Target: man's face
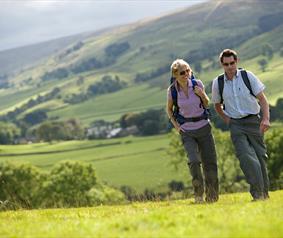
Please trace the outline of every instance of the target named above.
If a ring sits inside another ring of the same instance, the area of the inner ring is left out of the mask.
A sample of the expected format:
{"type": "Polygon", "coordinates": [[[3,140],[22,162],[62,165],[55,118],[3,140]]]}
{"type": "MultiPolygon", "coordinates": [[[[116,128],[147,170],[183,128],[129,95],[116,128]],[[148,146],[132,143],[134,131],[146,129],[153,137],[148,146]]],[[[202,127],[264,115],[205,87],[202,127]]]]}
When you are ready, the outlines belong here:
{"type": "Polygon", "coordinates": [[[230,74],[235,74],[237,70],[237,60],[235,60],[233,56],[229,56],[231,57],[224,57],[223,60],[222,65],[224,69],[224,70],[226,73],[232,75],[230,74]]]}

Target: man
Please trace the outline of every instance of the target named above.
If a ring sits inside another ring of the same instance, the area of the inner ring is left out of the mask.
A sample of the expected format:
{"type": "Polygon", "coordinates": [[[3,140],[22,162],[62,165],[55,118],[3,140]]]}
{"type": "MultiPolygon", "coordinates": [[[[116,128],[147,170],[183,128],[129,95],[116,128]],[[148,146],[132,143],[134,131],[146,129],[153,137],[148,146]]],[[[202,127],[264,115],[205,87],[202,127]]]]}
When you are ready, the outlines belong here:
{"type": "Polygon", "coordinates": [[[236,155],[240,162],[240,166],[250,186],[250,192],[253,198],[253,201],[262,200],[269,198],[268,192],[269,182],[265,160],[267,159],[266,151],[266,147],[263,140],[263,134],[270,128],[269,113],[269,106],[267,100],[263,91],[265,87],[254,74],[248,71],[244,71],[237,68],[238,59],[237,54],[234,50],[226,49],[221,52],[219,59],[224,71],[224,75],[218,77],[213,80],[212,91],[212,100],[216,111],[224,121],[229,126],[231,138],[235,148],[236,155]],[[262,119],[260,120],[259,111],[262,110],[262,119]],[[249,88],[247,84],[245,81],[249,81],[249,88]],[[246,78],[244,74],[246,72],[246,78]]]}

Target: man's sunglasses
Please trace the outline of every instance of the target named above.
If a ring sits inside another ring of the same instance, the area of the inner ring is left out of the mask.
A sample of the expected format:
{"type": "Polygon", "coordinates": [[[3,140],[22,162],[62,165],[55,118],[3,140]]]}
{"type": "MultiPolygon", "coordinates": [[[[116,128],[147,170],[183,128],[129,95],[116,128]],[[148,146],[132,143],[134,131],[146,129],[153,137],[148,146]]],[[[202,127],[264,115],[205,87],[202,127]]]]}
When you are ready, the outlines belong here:
{"type": "Polygon", "coordinates": [[[191,72],[187,69],[183,71],[182,71],[179,73],[181,76],[186,75],[184,74],[191,72]]]}
{"type": "Polygon", "coordinates": [[[229,63],[223,63],[224,66],[229,66],[230,65],[231,66],[235,64],[237,62],[233,61],[229,63]]]}

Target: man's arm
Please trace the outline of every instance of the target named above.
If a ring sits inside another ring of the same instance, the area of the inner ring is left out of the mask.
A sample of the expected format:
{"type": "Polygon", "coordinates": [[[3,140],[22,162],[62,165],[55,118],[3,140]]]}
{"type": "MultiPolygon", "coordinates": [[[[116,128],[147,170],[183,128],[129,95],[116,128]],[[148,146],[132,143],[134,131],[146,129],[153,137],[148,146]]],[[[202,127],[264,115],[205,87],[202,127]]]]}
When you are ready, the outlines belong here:
{"type": "Polygon", "coordinates": [[[256,96],[259,101],[260,106],[263,114],[262,120],[260,126],[260,131],[263,133],[267,131],[269,129],[270,125],[270,120],[269,105],[267,101],[267,99],[264,93],[262,92],[261,92],[256,96]]]}
{"type": "Polygon", "coordinates": [[[214,105],[215,109],[219,116],[223,119],[226,124],[229,124],[230,120],[230,119],[224,112],[221,104],[219,103],[215,103],[214,105]]]}

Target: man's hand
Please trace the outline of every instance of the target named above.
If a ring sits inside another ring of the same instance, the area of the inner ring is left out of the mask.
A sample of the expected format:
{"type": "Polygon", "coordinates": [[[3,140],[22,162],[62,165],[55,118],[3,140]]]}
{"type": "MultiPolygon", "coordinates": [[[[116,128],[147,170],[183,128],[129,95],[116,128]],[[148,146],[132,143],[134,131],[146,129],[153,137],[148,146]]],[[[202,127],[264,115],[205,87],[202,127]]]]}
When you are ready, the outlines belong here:
{"type": "Polygon", "coordinates": [[[230,121],[230,117],[229,117],[225,115],[224,114],[223,119],[225,123],[225,124],[229,125],[230,121]]]}
{"type": "Polygon", "coordinates": [[[260,127],[260,131],[261,133],[265,133],[270,127],[270,121],[267,119],[263,119],[261,122],[260,127]]]}

